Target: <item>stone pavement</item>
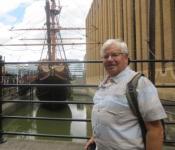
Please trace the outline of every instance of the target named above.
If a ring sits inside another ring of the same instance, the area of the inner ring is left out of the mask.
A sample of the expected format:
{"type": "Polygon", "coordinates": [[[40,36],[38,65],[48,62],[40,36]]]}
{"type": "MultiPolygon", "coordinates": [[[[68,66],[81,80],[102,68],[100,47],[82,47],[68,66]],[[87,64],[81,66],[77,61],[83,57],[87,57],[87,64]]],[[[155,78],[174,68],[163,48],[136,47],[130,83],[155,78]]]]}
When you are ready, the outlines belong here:
{"type": "MultiPolygon", "coordinates": [[[[73,142],[65,141],[60,141],[36,140],[25,140],[8,138],[8,139],[9,140],[4,143],[0,144],[0,150],[83,150],[84,143],[73,142]]],[[[173,146],[164,146],[164,149],[162,150],[175,150],[175,145],[173,146]]]]}
{"type": "Polygon", "coordinates": [[[71,142],[65,141],[56,141],[40,140],[27,140],[7,139],[9,140],[4,143],[0,144],[0,150],[83,150],[84,143],[71,142]]]}

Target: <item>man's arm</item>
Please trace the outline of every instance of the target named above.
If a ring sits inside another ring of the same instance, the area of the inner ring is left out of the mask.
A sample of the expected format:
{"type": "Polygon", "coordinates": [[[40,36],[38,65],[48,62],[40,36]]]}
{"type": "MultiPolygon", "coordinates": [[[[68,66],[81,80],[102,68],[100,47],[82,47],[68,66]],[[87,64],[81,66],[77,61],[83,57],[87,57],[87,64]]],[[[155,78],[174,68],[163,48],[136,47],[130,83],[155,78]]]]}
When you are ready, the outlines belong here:
{"type": "Polygon", "coordinates": [[[162,150],[163,144],[163,129],[164,131],[162,124],[160,120],[155,121],[147,122],[145,124],[147,129],[146,140],[146,150],[162,150]]]}

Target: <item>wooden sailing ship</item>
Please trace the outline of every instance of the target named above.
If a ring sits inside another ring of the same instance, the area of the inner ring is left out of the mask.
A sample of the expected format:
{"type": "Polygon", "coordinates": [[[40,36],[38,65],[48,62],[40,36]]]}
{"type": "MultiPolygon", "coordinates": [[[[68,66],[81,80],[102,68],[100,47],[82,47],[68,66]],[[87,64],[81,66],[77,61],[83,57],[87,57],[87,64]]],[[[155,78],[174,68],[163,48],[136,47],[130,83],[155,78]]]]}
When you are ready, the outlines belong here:
{"type": "MultiPolygon", "coordinates": [[[[36,83],[41,84],[70,84],[70,74],[68,66],[64,61],[65,59],[66,61],[66,56],[64,50],[64,48],[62,47],[63,53],[64,54],[62,58],[56,58],[56,51],[59,50],[58,46],[62,46],[64,46],[57,43],[58,39],[60,42],[58,35],[60,35],[59,24],[57,17],[60,13],[61,9],[60,5],[56,6],[55,0],[51,0],[51,5],[49,1],[50,0],[46,0],[46,6],[45,8],[46,12],[46,16],[47,36],[48,56],[48,59],[42,59],[40,64],[38,66],[38,76],[36,82],[36,83]]],[[[45,86],[40,86],[36,88],[36,96],[37,96],[39,100],[46,101],[64,101],[68,99],[70,97],[71,93],[71,89],[70,87],[62,86],[47,86],[43,85],[45,86]]],[[[51,103],[53,104],[48,103],[47,104],[43,104],[43,106],[45,106],[49,108],[56,108],[64,105],[59,104],[51,103]]]]}
{"type": "MultiPolygon", "coordinates": [[[[12,28],[11,31],[32,31],[30,30],[38,31],[42,31],[40,30],[46,31],[47,36],[46,37],[44,43],[37,43],[15,44],[4,44],[0,45],[1,46],[43,46],[41,47],[47,46],[47,57],[40,59],[37,70],[37,74],[33,75],[28,75],[20,77],[20,81],[18,87],[18,92],[19,96],[26,96],[31,88],[30,84],[40,84],[36,88],[35,93],[39,100],[44,101],[48,101],[42,104],[49,108],[58,108],[64,106],[59,103],[55,104],[56,103],[49,103],[49,101],[62,101],[68,100],[71,95],[71,90],[70,86],[63,85],[65,84],[70,84],[71,77],[68,64],[64,61],[67,61],[66,54],[64,50],[64,45],[83,45],[87,43],[69,42],[74,40],[82,40],[82,38],[76,38],[72,37],[68,38],[62,38],[60,30],[65,30],[69,31],[80,30],[85,30],[85,28],[73,27],[61,27],[59,23],[60,13],[62,8],[59,0],[57,0],[57,5],[55,0],[46,0],[45,10],[46,14],[46,28],[30,28],[26,29],[24,28],[16,29],[12,28]],[[64,40],[68,40],[70,41],[64,43],[64,40]],[[24,81],[25,82],[21,82],[21,80],[24,81]],[[27,84],[25,86],[22,84],[27,84]]],[[[43,38],[23,38],[19,40],[43,40],[43,38]]]]}

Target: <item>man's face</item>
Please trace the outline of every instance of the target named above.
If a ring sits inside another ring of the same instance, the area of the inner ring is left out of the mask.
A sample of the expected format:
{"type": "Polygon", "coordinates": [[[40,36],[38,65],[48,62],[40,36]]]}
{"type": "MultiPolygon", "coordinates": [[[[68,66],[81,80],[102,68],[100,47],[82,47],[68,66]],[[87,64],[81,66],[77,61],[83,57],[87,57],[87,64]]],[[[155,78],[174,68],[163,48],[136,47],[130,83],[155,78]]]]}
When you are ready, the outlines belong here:
{"type": "Polygon", "coordinates": [[[115,76],[117,75],[127,67],[128,63],[128,55],[121,52],[121,50],[114,45],[112,45],[108,47],[104,52],[103,59],[103,63],[106,70],[110,77],[111,76],[115,76]]]}

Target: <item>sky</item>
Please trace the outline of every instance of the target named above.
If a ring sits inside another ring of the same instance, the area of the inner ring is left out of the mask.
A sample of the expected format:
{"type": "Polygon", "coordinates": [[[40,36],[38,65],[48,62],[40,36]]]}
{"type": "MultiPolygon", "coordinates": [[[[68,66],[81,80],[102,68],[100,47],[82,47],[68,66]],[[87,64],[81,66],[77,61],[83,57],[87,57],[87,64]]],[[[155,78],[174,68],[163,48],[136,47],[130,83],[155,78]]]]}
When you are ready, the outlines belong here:
{"type": "MultiPolygon", "coordinates": [[[[15,29],[22,29],[41,28],[45,28],[45,0],[0,0],[1,5],[0,6],[0,55],[2,55],[6,62],[21,61],[36,61],[41,58],[45,58],[47,54],[47,47],[39,46],[2,46],[2,45],[36,43],[44,43],[44,40],[28,40],[30,39],[37,38],[43,39],[46,35],[46,31],[35,31],[27,30],[15,31],[15,29]]],[[[85,27],[85,20],[90,7],[93,0],[60,0],[60,3],[62,7],[61,13],[59,18],[59,22],[61,27],[85,27]]],[[[66,54],[67,59],[78,59],[83,60],[85,53],[85,46],[75,46],[66,46],[64,47],[66,54]]],[[[81,38],[85,39],[85,30],[79,31],[61,31],[61,36],[67,38],[81,38]]],[[[79,41],[68,41],[73,43],[78,42],[84,42],[83,40],[79,41]]],[[[57,4],[57,2],[59,1],[55,0],[57,4]]]]}

